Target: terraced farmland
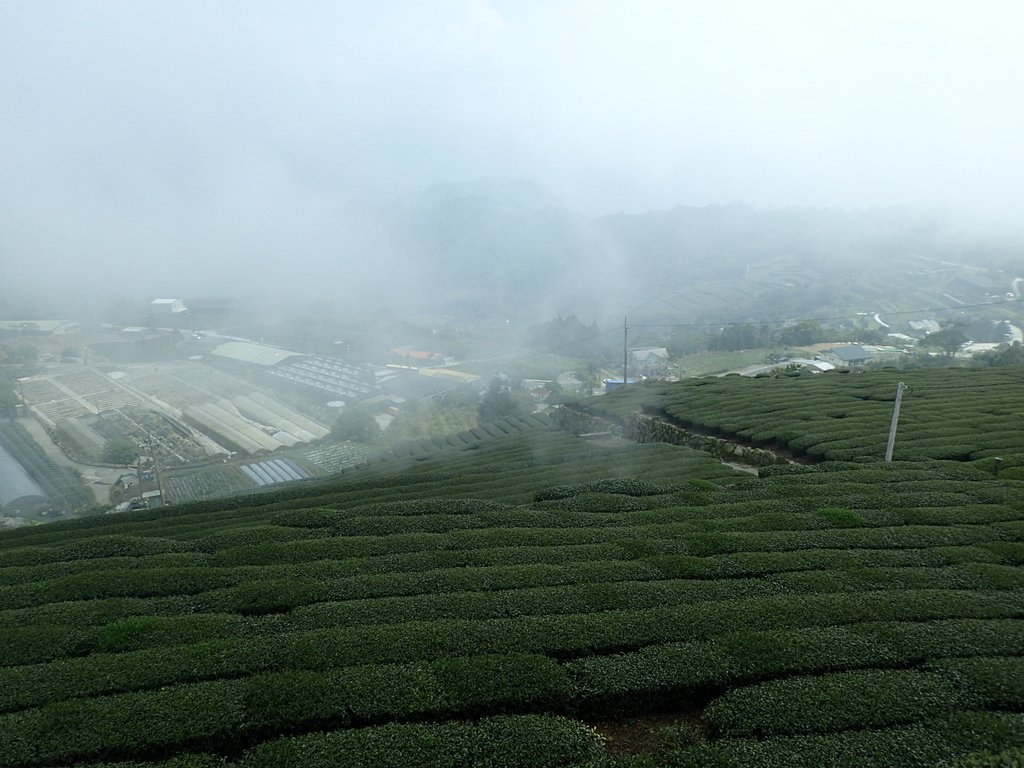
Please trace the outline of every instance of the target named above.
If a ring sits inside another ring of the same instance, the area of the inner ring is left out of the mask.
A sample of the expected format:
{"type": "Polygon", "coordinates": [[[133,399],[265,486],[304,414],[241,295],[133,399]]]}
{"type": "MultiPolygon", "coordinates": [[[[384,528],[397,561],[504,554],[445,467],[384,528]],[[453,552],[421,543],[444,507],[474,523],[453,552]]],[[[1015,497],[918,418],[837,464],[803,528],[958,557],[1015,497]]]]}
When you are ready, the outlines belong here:
{"type": "Polygon", "coordinates": [[[933,461],[768,467],[757,477],[732,471],[703,453],[666,444],[590,443],[553,430],[534,428],[454,447],[378,461],[324,485],[13,531],[0,536],[0,764],[14,768],[81,764],[191,766],[634,766],[926,766],[1024,746],[1024,495],[1020,484],[963,464],[933,461]]]}
{"type": "Polygon", "coordinates": [[[846,373],[834,372],[810,376],[752,379],[738,377],[708,378],[629,389],[584,402],[586,409],[621,420],[640,409],[667,416],[686,427],[707,433],[739,438],[756,446],[775,446],[816,459],[874,461],[884,456],[897,385],[902,380],[911,388],[903,397],[894,458],[903,460],[934,459],[973,461],[1003,457],[1007,467],[1024,464],[1024,369],[1017,367],[981,369],[955,369],[846,373]]]}

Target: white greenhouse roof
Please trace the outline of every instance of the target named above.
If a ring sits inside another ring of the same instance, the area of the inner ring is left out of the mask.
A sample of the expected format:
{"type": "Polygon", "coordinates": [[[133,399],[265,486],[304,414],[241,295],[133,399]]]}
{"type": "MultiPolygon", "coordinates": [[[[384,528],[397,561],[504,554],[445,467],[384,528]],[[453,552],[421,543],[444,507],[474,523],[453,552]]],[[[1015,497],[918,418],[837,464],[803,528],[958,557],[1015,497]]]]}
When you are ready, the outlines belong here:
{"type": "Polygon", "coordinates": [[[238,341],[230,341],[216,347],[211,354],[234,360],[262,366],[272,366],[286,359],[299,356],[299,354],[285,349],[250,342],[238,341]]]}

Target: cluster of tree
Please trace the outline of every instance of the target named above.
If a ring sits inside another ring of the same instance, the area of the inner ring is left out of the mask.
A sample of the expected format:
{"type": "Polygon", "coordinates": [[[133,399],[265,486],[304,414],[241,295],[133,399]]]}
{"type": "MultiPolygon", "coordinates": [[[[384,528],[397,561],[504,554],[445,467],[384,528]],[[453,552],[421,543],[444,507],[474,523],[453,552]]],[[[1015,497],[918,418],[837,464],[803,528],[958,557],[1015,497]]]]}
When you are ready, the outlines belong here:
{"type": "Polygon", "coordinates": [[[956,324],[961,328],[967,339],[975,342],[996,343],[1005,341],[1009,334],[1009,324],[1005,321],[995,321],[982,317],[972,317],[959,319],[956,324]]]}
{"type": "Polygon", "coordinates": [[[951,359],[960,348],[969,341],[960,324],[954,323],[944,323],[940,330],[928,334],[920,340],[919,345],[926,348],[939,349],[946,358],[951,359]]]}
{"type": "Polygon", "coordinates": [[[20,398],[13,382],[3,377],[2,373],[0,373],[0,417],[14,418],[16,407],[20,403],[20,398]]]}
{"type": "Polygon", "coordinates": [[[384,431],[371,410],[359,404],[346,407],[331,426],[331,435],[334,440],[374,444],[459,432],[475,425],[481,399],[476,385],[465,384],[454,388],[432,399],[423,401],[406,401],[384,431]]]}
{"type": "Polygon", "coordinates": [[[816,320],[802,320],[774,328],[766,324],[759,325],[751,323],[735,324],[725,326],[707,338],[707,349],[718,351],[735,351],[743,349],[753,349],[777,346],[803,346],[828,341],[831,332],[816,320]]]}
{"type": "Polygon", "coordinates": [[[23,344],[10,344],[0,345],[0,367],[6,370],[10,378],[14,379],[30,375],[36,372],[39,356],[39,351],[35,345],[21,343],[23,344]]]}
{"type": "Polygon", "coordinates": [[[1019,365],[1024,365],[1024,346],[1019,341],[1015,341],[1010,344],[1003,345],[993,350],[978,353],[974,355],[974,360],[981,365],[992,366],[1019,365]]]}
{"type": "Polygon", "coordinates": [[[139,455],[138,445],[132,439],[123,437],[109,439],[105,442],[101,454],[101,460],[106,463],[121,465],[129,465],[134,464],[139,455]]]}
{"type": "Polygon", "coordinates": [[[482,397],[477,410],[478,418],[480,423],[493,422],[508,416],[523,416],[529,414],[532,410],[532,404],[529,396],[522,387],[521,382],[513,382],[496,376],[490,383],[482,397]]]}
{"type": "Polygon", "coordinates": [[[331,426],[331,437],[335,440],[340,442],[347,441],[371,444],[379,443],[383,435],[381,428],[374,416],[369,410],[359,405],[353,405],[345,408],[331,426]]]}
{"type": "Polygon", "coordinates": [[[545,323],[531,327],[528,334],[530,344],[535,348],[548,352],[558,352],[569,356],[585,358],[604,358],[612,351],[612,347],[602,333],[595,321],[588,325],[583,323],[576,315],[572,314],[564,318],[560,316],[545,323]]]}
{"type": "Polygon", "coordinates": [[[35,363],[38,359],[38,350],[34,345],[28,344],[13,344],[9,345],[0,345],[0,363],[11,365],[22,365],[35,363]]]}

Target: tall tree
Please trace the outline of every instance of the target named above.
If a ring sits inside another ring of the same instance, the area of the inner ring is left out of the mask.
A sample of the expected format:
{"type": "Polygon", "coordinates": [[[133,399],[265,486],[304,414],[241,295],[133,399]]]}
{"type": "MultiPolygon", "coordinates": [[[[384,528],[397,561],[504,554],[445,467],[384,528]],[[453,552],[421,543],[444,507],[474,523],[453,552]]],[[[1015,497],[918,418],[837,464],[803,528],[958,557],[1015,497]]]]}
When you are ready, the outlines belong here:
{"type": "Polygon", "coordinates": [[[952,358],[962,345],[969,340],[960,327],[955,324],[946,324],[940,330],[928,334],[919,342],[919,346],[940,349],[947,358],[952,358]]]}
{"type": "Polygon", "coordinates": [[[331,436],[336,440],[358,442],[371,444],[379,441],[382,433],[379,424],[370,412],[359,406],[346,407],[331,426],[331,436]]]}
{"type": "Polygon", "coordinates": [[[504,417],[512,415],[525,415],[529,412],[528,397],[520,390],[515,392],[512,387],[496,376],[490,383],[478,407],[478,417],[480,423],[492,422],[504,417]]]}

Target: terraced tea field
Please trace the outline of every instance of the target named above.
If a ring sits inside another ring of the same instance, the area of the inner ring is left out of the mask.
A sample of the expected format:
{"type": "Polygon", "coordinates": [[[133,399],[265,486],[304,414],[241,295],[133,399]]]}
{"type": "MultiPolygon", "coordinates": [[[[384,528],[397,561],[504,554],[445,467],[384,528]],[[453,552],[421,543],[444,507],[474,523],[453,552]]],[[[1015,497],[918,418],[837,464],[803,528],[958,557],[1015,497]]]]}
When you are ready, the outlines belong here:
{"type": "Polygon", "coordinates": [[[697,379],[633,388],[583,402],[588,411],[622,420],[639,410],[666,415],[682,425],[706,433],[737,438],[757,446],[775,446],[816,459],[874,461],[884,456],[897,385],[901,380],[911,387],[903,396],[894,459],[940,459],[971,461],[1003,457],[1007,466],[1024,465],[1024,370],[1020,366],[983,369],[952,369],[819,374],[788,378],[745,379],[737,376],[697,379]]]}
{"type": "Polygon", "coordinates": [[[732,471],[704,453],[667,444],[593,443],[535,424],[527,430],[395,454],[321,485],[14,531],[0,535],[0,764],[14,768],[74,765],[263,768],[283,766],[506,766],[618,768],[665,766],[856,766],[1014,765],[1024,743],[1024,483],[960,462],[930,460],[766,466],[758,477],[732,471]]]}

